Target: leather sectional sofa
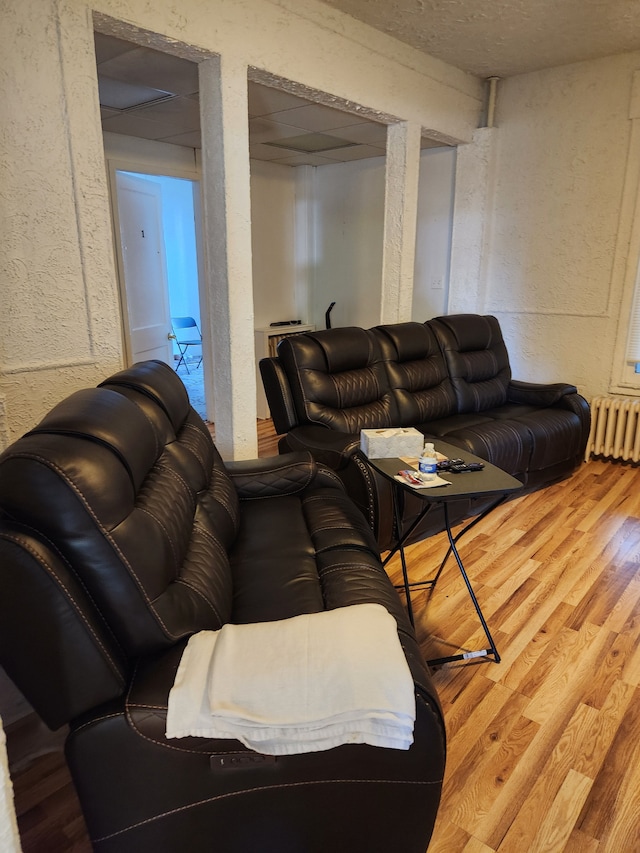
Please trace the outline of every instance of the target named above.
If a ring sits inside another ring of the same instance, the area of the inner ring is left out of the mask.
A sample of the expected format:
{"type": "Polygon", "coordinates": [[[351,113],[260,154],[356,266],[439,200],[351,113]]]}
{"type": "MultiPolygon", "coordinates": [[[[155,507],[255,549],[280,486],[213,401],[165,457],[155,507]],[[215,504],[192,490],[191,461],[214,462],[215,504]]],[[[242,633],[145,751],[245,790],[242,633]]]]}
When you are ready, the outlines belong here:
{"type": "MultiPolygon", "coordinates": [[[[574,386],[566,383],[537,384],[513,380],[507,351],[497,318],[478,315],[448,315],[422,323],[411,322],[379,326],[369,330],[353,327],[303,333],[281,340],[277,356],[259,362],[264,386],[282,452],[305,449],[338,473],[351,496],[366,514],[383,551],[393,542],[390,485],[371,470],[359,449],[359,433],[362,428],[415,427],[437,444],[438,438],[487,460],[519,479],[531,491],[569,475],[581,463],[590,428],[590,407],[574,386]]],[[[415,539],[442,529],[442,521],[430,513],[427,526],[416,532],[415,539]]],[[[479,511],[480,505],[461,502],[452,510],[457,519],[479,511]]],[[[404,519],[410,522],[421,505],[409,496],[404,507],[404,519]]]]}
{"type": "Polygon", "coordinates": [[[0,662],[51,729],[70,723],[66,752],[95,851],[106,853],[212,853],[267,853],[425,853],[438,807],[444,769],[445,733],[437,696],[402,603],[382,568],[373,534],[334,473],[303,453],[225,465],[174,370],[159,362],[144,362],[107,379],[100,387],[74,393],[0,456],[0,662]],[[168,694],[189,635],[228,623],[268,622],[364,602],[380,603],[393,615],[414,683],[417,713],[413,744],[407,751],[355,744],[265,761],[236,741],[191,737],[168,741],[165,737],[168,694]]]}

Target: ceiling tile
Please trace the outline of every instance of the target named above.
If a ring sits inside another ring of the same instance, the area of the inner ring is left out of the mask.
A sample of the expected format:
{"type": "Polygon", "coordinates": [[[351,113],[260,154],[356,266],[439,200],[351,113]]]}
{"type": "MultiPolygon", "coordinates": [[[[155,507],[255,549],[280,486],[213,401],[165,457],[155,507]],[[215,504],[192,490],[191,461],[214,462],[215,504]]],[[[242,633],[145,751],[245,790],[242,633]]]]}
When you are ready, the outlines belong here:
{"type": "MultiPolygon", "coordinates": [[[[291,110],[275,113],[270,116],[271,120],[304,129],[308,131],[322,131],[344,127],[358,123],[357,116],[326,106],[315,104],[308,105],[291,110]]],[[[368,120],[363,118],[362,123],[368,120]]]]}
{"type": "Polygon", "coordinates": [[[95,32],[94,36],[96,57],[96,61],[98,65],[131,50],[133,45],[130,43],[118,38],[97,32],[95,32]]]}
{"type": "Polygon", "coordinates": [[[112,79],[101,75],[98,80],[100,105],[118,109],[125,109],[168,96],[168,92],[157,89],[112,79]]]}
{"type": "MultiPolygon", "coordinates": [[[[103,129],[107,131],[199,149],[201,145],[197,64],[96,32],[95,37],[103,129]]],[[[366,157],[383,156],[386,148],[386,125],[338,109],[311,102],[302,97],[272,87],[248,81],[250,157],[289,166],[308,165],[323,165],[366,157]],[[272,147],[266,143],[309,134],[335,137],[354,144],[332,152],[300,153],[272,147]]]]}
{"type": "Polygon", "coordinates": [[[294,166],[311,165],[313,166],[326,165],[332,162],[328,158],[313,154],[292,154],[290,155],[271,162],[283,165],[294,166]]]}
{"type": "Polygon", "coordinates": [[[199,102],[185,97],[175,97],[134,111],[135,114],[144,119],[155,121],[174,121],[176,125],[176,132],[199,130],[200,124],[199,102]]]}
{"type": "Polygon", "coordinates": [[[134,46],[129,52],[121,54],[98,65],[99,74],[138,85],[149,86],[165,90],[175,94],[188,94],[198,91],[199,85],[197,64],[175,56],[146,48],[134,46]]]}
{"type": "Polygon", "coordinates": [[[372,144],[380,148],[386,148],[387,132],[387,126],[373,122],[366,122],[339,128],[335,130],[330,130],[324,131],[330,135],[336,135],[344,139],[358,143],[365,144],[372,144]]]}
{"type": "Polygon", "coordinates": [[[249,120],[249,131],[251,142],[262,143],[300,135],[300,127],[295,126],[291,126],[262,118],[257,118],[249,120]]]}
{"type": "Polygon", "coordinates": [[[105,131],[140,137],[140,138],[157,140],[172,135],[176,135],[176,126],[171,122],[163,122],[151,121],[141,118],[137,115],[129,113],[121,113],[119,115],[103,120],[102,124],[105,131]]]}
{"type": "Polygon", "coordinates": [[[264,116],[276,112],[308,105],[308,101],[287,92],[279,90],[249,81],[248,90],[248,111],[250,117],[264,116]]]}
{"type": "Polygon", "coordinates": [[[307,133],[293,137],[287,137],[283,139],[271,141],[265,144],[273,147],[286,148],[292,151],[304,153],[312,153],[323,154],[329,150],[343,149],[349,147],[358,147],[355,143],[342,139],[335,135],[330,135],[322,133],[307,133]]]}
{"type": "Polygon", "coordinates": [[[263,160],[267,161],[281,159],[287,153],[280,149],[260,143],[253,143],[251,136],[249,148],[250,158],[258,160],[263,160]]]}
{"type": "Polygon", "coordinates": [[[199,129],[198,131],[163,137],[161,137],[161,141],[164,142],[184,146],[191,148],[200,149],[201,147],[201,135],[199,129]]]}
{"type": "Polygon", "coordinates": [[[375,157],[385,157],[385,152],[383,149],[365,145],[357,145],[351,148],[347,148],[323,152],[322,156],[337,162],[346,162],[375,157]]]}

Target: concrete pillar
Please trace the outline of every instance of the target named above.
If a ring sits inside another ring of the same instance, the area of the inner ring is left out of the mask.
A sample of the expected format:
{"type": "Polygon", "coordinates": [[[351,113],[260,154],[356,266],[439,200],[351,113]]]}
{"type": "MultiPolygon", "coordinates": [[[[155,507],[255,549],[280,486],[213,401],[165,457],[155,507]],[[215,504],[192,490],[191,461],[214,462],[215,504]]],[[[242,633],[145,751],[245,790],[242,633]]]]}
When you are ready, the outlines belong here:
{"type": "Polygon", "coordinates": [[[200,64],[200,87],[204,216],[205,280],[201,295],[201,313],[203,325],[206,329],[204,355],[208,368],[204,372],[213,391],[216,444],[224,459],[244,459],[257,457],[256,409],[256,389],[252,271],[250,184],[247,87],[247,65],[240,61],[226,57],[207,60],[200,64]]]}
{"type": "Polygon", "coordinates": [[[414,271],[416,229],[420,157],[421,126],[415,122],[407,121],[390,125],[388,129],[385,183],[385,204],[381,311],[381,323],[391,323],[411,320],[414,271]]]}

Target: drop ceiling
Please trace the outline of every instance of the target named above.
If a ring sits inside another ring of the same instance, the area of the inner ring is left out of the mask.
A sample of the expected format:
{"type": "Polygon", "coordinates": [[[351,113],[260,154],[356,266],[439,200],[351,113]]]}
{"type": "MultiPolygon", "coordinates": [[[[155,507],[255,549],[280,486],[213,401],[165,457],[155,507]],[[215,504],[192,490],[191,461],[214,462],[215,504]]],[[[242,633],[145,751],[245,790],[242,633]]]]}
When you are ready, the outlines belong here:
{"type": "MultiPolygon", "coordinates": [[[[96,55],[103,131],[195,148],[201,147],[197,64],[181,58],[127,42],[114,37],[95,33],[96,55]]],[[[261,84],[248,82],[248,99],[250,155],[253,159],[267,161],[289,166],[320,165],[384,156],[386,147],[386,125],[261,84]]],[[[425,139],[422,146],[431,147],[440,143],[425,139]]]]}
{"type": "MultiPolygon", "coordinates": [[[[427,0],[323,0],[327,4],[419,50],[479,77],[503,77],[640,49],[640,0],[427,0]]],[[[96,32],[96,51],[103,130],[195,148],[201,147],[197,64],[184,59],[96,32]]],[[[251,81],[248,86],[250,157],[290,166],[320,165],[385,155],[387,125],[251,81]]],[[[423,147],[433,147],[442,143],[423,138],[423,147]]]]}

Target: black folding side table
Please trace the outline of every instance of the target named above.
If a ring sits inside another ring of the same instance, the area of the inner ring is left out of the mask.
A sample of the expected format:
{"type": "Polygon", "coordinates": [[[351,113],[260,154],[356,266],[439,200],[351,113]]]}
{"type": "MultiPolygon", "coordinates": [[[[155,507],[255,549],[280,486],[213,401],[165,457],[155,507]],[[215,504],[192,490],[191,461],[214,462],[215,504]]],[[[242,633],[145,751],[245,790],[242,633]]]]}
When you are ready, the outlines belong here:
{"type": "Polygon", "coordinates": [[[436,439],[434,443],[438,452],[450,458],[459,458],[466,462],[482,462],[484,466],[481,471],[454,473],[439,471],[437,475],[451,485],[422,488],[415,488],[396,479],[398,472],[410,467],[399,458],[368,459],[368,463],[393,484],[393,502],[398,541],[383,562],[385,566],[396,553],[400,553],[403,577],[402,587],[405,593],[409,618],[414,625],[413,607],[411,603],[411,589],[418,587],[434,588],[450,555],[454,556],[488,641],[489,648],[433,659],[426,662],[431,666],[479,657],[492,657],[496,663],[500,662],[500,657],[458,551],[457,543],[462,536],[483,519],[510,495],[523,488],[522,483],[501,469],[464,450],[436,439]],[[435,576],[430,580],[414,582],[409,582],[405,551],[406,542],[425,516],[437,505],[442,505],[449,548],[435,576]],[[480,499],[493,497],[487,507],[475,517],[454,537],[451,527],[448,504],[459,498],[480,499]],[[402,523],[402,492],[412,493],[423,501],[424,506],[415,520],[404,531],[402,523]]]}

